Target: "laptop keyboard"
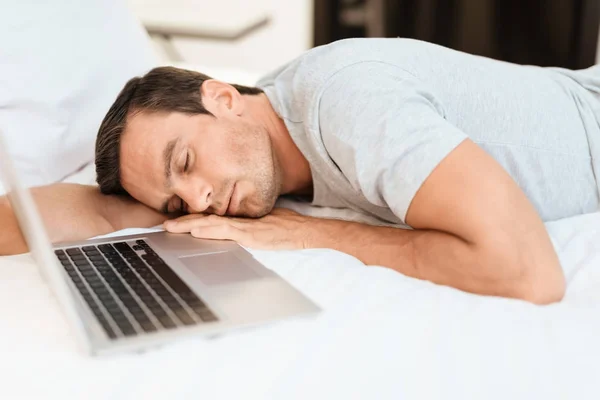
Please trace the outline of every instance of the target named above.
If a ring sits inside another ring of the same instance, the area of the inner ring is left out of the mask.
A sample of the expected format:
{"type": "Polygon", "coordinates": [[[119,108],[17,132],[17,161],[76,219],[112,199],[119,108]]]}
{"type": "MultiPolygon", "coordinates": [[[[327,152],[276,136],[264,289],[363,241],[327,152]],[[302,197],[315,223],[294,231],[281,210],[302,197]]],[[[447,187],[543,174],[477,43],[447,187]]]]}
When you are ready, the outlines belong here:
{"type": "Polygon", "coordinates": [[[187,326],[218,321],[217,317],[189,287],[150,247],[143,239],[134,241],[77,247],[54,251],[57,257],[105,331],[111,339],[175,328],[179,326],[187,326]]]}

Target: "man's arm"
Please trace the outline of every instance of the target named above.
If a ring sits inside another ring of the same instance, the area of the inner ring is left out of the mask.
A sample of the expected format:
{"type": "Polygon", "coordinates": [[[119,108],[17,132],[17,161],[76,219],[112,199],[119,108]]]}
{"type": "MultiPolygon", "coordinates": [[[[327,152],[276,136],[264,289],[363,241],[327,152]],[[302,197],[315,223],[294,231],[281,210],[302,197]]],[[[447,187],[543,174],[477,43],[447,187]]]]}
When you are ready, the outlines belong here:
{"type": "Polygon", "coordinates": [[[428,178],[414,197],[407,214],[406,222],[417,230],[413,231],[334,221],[329,221],[329,227],[314,245],[331,247],[353,255],[367,264],[387,266],[407,275],[475,293],[520,298],[536,303],[549,303],[561,300],[565,291],[565,279],[557,256],[544,226],[535,209],[518,186],[497,162],[470,140],[466,140],[447,156],[428,178]]]}
{"type": "MultiPolygon", "coordinates": [[[[364,232],[378,232],[368,240],[361,237],[362,231],[351,238],[340,233],[340,249],[355,255],[367,263],[389,266],[405,274],[477,293],[524,298],[533,302],[546,303],[561,299],[565,289],[564,277],[556,255],[544,226],[535,209],[517,184],[497,161],[476,145],[453,121],[463,113],[476,112],[467,104],[461,104],[463,97],[446,98],[434,79],[429,82],[393,65],[370,62],[353,65],[338,73],[323,92],[319,108],[319,125],[324,144],[330,156],[355,190],[375,205],[388,207],[416,231],[410,232],[380,228],[364,232]],[[362,250],[353,246],[364,242],[362,250]]],[[[496,110],[486,110],[490,112],[473,118],[486,119],[496,110]]],[[[486,138],[490,136],[472,131],[473,136],[486,138]]]]}
{"type": "Polygon", "coordinates": [[[543,224],[536,211],[519,187],[497,162],[470,140],[465,140],[437,166],[418,191],[411,204],[407,214],[407,221],[415,230],[371,226],[352,222],[312,218],[279,209],[267,216],[257,220],[211,216],[189,215],[165,224],[166,229],[172,232],[189,232],[198,238],[235,240],[243,245],[256,248],[332,248],[355,256],[366,264],[388,267],[408,276],[426,280],[474,293],[518,298],[541,304],[562,300],[565,289],[565,280],[559,261],[543,224]]]}
{"type": "MultiPolygon", "coordinates": [[[[52,242],[56,242],[85,239],[91,237],[130,227],[149,227],[159,224],[165,220],[165,216],[141,204],[130,198],[122,196],[108,196],[101,194],[97,187],[73,184],[56,184],[31,189],[31,192],[52,242]]],[[[0,255],[18,254],[27,251],[27,247],[9,203],[6,197],[0,197],[0,220],[2,224],[0,231],[0,255]]]]}

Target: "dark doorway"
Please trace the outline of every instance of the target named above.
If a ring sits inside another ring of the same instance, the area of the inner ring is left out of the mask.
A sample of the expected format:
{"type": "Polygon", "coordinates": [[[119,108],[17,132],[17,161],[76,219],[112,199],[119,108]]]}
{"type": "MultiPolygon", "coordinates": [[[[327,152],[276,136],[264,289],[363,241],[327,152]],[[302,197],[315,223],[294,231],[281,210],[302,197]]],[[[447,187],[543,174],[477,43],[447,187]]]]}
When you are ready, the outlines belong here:
{"type": "Polygon", "coordinates": [[[585,68],[595,63],[600,17],[600,0],[315,0],[315,23],[314,38],[317,45],[348,37],[368,37],[373,36],[414,38],[440,44],[454,49],[516,63],[546,66],[560,66],[573,69],[585,68]]]}

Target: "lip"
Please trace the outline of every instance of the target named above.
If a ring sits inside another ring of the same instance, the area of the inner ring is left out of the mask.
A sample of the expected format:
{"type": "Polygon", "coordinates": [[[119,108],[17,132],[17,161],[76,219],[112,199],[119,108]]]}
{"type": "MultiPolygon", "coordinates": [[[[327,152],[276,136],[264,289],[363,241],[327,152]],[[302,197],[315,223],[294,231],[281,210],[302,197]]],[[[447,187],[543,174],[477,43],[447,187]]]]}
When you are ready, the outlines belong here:
{"type": "Polygon", "coordinates": [[[230,195],[229,200],[225,213],[225,215],[233,215],[233,213],[235,210],[234,198],[237,182],[233,187],[230,195]]]}

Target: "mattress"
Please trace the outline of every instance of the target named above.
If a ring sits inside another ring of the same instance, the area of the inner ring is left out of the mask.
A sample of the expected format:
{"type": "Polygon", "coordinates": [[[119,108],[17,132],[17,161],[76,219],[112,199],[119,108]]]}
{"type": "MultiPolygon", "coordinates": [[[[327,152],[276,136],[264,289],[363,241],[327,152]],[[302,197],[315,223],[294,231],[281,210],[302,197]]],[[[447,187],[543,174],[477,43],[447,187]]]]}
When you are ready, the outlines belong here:
{"type": "MultiPolygon", "coordinates": [[[[537,306],[518,300],[479,296],[407,277],[380,266],[367,266],[349,255],[326,249],[294,251],[251,251],[255,258],[282,276],[324,309],[317,317],[294,318],[222,335],[211,339],[194,338],[141,353],[95,358],[87,357],[79,351],[56,302],[37,271],[29,255],[0,258],[0,354],[1,398],[92,399],[206,398],[245,399],[335,399],[339,398],[408,399],[466,398],[471,399],[600,399],[600,212],[546,224],[569,282],[564,302],[547,306],[537,306]]],[[[287,201],[283,205],[311,215],[360,220],[365,217],[347,210],[325,209],[287,201]]],[[[94,170],[88,166],[69,181],[91,182],[94,170]]]]}

